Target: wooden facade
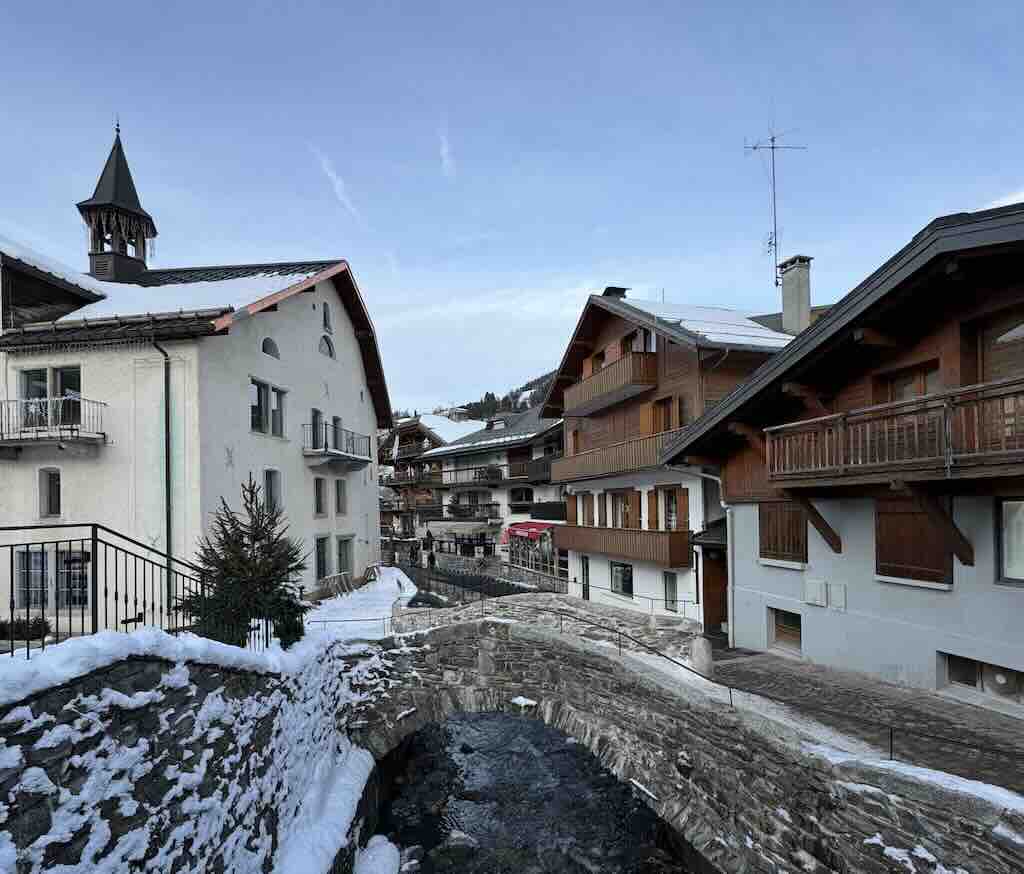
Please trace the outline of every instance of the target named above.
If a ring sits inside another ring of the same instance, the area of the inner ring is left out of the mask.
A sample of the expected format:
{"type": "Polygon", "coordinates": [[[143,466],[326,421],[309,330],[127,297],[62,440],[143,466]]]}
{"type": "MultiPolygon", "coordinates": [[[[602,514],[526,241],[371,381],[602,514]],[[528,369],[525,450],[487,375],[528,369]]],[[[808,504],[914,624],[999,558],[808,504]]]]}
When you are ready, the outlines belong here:
{"type": "Polygon", "coordinates": [[[666,567],[678,568],[691,567],[690,531],[651,531],[636,529],[622,529],[578,526],[567,520],[567,524],[553,527],[555,547],[589,554],[603,554],[628,560],[648,562],[666,567]]]}

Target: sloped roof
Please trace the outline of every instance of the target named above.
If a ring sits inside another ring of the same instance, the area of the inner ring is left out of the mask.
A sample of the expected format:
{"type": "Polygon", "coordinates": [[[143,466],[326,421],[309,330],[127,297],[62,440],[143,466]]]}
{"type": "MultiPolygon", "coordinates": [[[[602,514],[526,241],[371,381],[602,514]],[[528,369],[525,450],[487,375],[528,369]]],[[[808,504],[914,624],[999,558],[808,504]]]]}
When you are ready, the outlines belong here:
{"type": "Polygon", "coordinates": [[[118,131],[92,197],[79,203],[77,207],[81,210],[93,207],[113,206],[146,217],[152,224],[152,217],[143,209],[137,193],[130,169],[128,165],[118,131]]]}
{"type": "Polygon", "coordinates": [[[395,421],[395,426],[400,429],[409,428],[417,424],[433,433],[440,441],[446,444],[466,436],[485,427],[485,423],[478,420],[465,420],[457,422],[451,420],[446,417],[432,414],[421,414],[421,415],[395,421]]]}
{"type": "Polygon", "coordinates": [[[562,421],[560,418],[542,418],[540,405],[522,412],[504,414],[507,424],[502,428],[492,429],[480,428],[444,446],[430,450],[422,454],[419,458],[436,458],[442,456],[506,448],[526,443],[560,425],[562,421]]]}

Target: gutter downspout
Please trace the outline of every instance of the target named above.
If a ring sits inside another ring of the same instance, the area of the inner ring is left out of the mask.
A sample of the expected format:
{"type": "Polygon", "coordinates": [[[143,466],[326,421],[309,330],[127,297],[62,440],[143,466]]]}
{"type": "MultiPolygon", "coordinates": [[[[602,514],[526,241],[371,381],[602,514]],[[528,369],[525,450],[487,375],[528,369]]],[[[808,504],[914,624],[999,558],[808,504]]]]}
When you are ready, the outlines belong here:
{"type": "Polygon", "coordinates": [[[665,465],[669,470],[699,476],[716,482],[719,487],[719,502],[726,514],[727,530],[727,591],[729,636],[729,646],[735,648],[735,613],[734,609],[735,599],[734,585],[735,563],[735,540],[734,536],[735,526],[733,507],[724,500],[724,492],[721,477],[706,473],[698,469],[669,465],[665,465]]]}
{"type": "Polygon", "coordinates": [[[165,541],[167,606],[168,619],[172,613],[174,592],[171,556],[172,542],[171,445],[171,362],[167,351],[154,340],[152,345],[163,356],[164,362],[163,374],[164,428],[164,456],[165,541]]]}

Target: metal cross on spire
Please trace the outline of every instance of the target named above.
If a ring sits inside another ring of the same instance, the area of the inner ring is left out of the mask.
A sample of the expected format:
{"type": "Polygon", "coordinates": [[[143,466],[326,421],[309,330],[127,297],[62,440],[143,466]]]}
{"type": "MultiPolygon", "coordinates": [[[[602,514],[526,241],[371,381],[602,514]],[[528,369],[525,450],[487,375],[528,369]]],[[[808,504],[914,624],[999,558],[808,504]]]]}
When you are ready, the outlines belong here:
{"type": "Polygon", "coordinates": [[[770,155],[770,179],[772,231],[769,243],[769,250],[772,254],[773,268],[773,279],[775,286],[779,286],[781,281],[778,266],[781,253],[779,242],[777,215],[776,182],[776,164],[775,153],[779,150],[806,150],[807,146],[797,145],[784,145],[777,142],[786,134],[775,134],[773,131],[769,137],[753,144],[743,146],[748,152],[769,151],[770,155]]]}

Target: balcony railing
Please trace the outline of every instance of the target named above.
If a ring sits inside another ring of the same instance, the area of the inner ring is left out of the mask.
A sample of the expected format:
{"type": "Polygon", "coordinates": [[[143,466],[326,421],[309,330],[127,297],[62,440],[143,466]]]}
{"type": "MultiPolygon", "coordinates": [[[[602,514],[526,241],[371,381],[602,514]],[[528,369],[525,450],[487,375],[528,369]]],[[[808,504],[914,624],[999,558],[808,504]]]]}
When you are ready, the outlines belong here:
{"type": "Polygon", "coordinates": [[[0,444],[17,445],[47,441],[69,441],[78,440],[103,443],[106,437],[103,424],[105,403],[78,397],[55,397],[24,400],[0,400],[0,444]]]}
{"type": "Polygon", "coordinates": [[[562,525],[553,527],[555,546],[560,549],[568,549],[583,553],[605,555],[615,558],[636,561],[644,561],[672,568],[690,567],[692,563],[692,554],[689,531],[662,531],[562,525]]]}
{"type": "Polygon", "coordinates": [[[657,383],[657,354],[648,352],[630,352],[590,376],[564,390],[564,416],[584,416],[615,403],[620,402],[650,389],[657,383]]]}
{"type": "Polygon", "coordinates": [[[442,485],[441,471],[401,471],[390,474],[379,476],[379,484],[387,486],[408,486],[420,484],[425,485],[442,485]]]}
{"type": "Polygon", "coordinates": [[[509,465],[491,465],[469,468],[447,469],[442,472],[442,484],[446,486],[481,486],[496,485],[503,482],[526,479],[526,461],[509,465]]]}
{"type": "Polygon", "coordinates": [[[309,453],[345,455],[368,461],[370,460],[370,437],[330,424],[325,423],[320,425],[307,424],[303,425],[303,451],[309,453]]]}
{"type": "Polygon", "coordinates": [[[501,519],[499,503],[482,503],[480,504],[447,504],[444,508],[444,518],[454,521],[497,521],[501,519]]]}
{"type": "Polygon", "coordinates": [[[425,447],[420,443],[410,444],[400,445],[398,449],[397,456],[399,458],[406,458],[418,456],[424,452],[429,446],[425,447]]]}
{"type": "Polygon", "coordinates": [[[980,466],[1024,461],[1024,377],[996,382],[967,386],[909,400],[873,406],[839,414],[786,424],[766,429],[767,471],[770,480],[819,479],[916,471],[948,478],[980,466]]]}
{"type": "Polygon", "coordinates": [[[534,502],[529,509],[530,515],[532,520],[557,521],[565,521],[566,517],[566,505],[564,501],[546,501],[542,502],[534,502]]]}
{"type": "Polygon", "coordinates": [[[637,438],[553,460],[551,476],[553,482],[565,482],[639,470],[659,465],[662,450],[667,443],[684,429],[678,429],[649,436],[637,438]]]}
{"type": "Polygon", "coordinates": [[[527,463],[526,476],[528,480],[532,483],[538,484],[550,482],[551,476],[552,462],[560,458],[560,455],[547,455],[532,460],[527,463]]]}

